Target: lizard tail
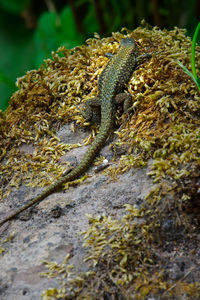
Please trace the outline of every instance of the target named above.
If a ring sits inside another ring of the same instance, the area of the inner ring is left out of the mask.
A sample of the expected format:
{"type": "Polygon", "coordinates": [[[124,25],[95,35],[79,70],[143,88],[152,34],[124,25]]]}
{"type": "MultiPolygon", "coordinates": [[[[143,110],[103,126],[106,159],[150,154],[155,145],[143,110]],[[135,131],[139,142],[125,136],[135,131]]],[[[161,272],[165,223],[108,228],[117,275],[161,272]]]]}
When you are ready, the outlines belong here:
{"type": "Polygon", "coordinates": [[[107,124],[107,126],[103,125],[100,129],[100,130],[95,139],[88,150],[86,152],[83,158],[79,164],[69,173],[57,180],[56,182],[45,189],[39,195],[32,199],[26,204],[6,217],[6,218],[1,221],[0,222],[0,226],[1,226],[8,221],[12,219],[25,210],[34,205],[39,203],[45,198],[51,194],[55,192],[60,188],[61,188],[64,183],[71,181],[79,177],[89,168],[97,154],[104,144],[112,128],[112,124],[107,124]]]}

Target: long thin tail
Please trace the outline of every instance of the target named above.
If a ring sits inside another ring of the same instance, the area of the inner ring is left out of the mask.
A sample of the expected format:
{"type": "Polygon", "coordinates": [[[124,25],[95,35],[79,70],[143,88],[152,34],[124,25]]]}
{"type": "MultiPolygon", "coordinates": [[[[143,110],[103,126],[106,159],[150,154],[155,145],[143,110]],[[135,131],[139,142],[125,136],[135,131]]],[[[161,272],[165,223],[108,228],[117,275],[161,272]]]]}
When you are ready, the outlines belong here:
{"type": "Polygon", "coordinates": [[[64,183],[71,181],[81,176],[91,165],[94,159],[99,151],[102,147],[106,140],[110,132],[112,125],[113,124],[107,124],[107,126],[103,125],[100,129],[100,131],[93,142],[90,147],[86,152],[83,158],[77,167],[74,168],[71,172],[66,175],[62,177],[53,184],[48,187],[37,196],[31,200],[26,204],[19,209],[10,214],[10,215],[1,221],[0,222],[0,226],[1,226],[8,221],[12,219],[19,214],[30,207],[40,202],[45,198],[51,194],[55,192],[60,188],[61,188],[64,183]]]}

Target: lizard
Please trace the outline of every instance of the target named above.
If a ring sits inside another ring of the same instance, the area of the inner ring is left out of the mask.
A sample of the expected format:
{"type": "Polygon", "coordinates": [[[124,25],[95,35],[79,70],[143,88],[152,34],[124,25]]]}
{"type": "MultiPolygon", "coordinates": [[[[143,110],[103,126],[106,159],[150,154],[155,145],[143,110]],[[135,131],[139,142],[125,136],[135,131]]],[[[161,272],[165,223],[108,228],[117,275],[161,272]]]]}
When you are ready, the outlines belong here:
{"type": "Polygon", "coordinates": [[[61,188],[64,183],[75,180],[85,173],[90,166],[103,145],[104,145],[114,126],[116,106],[117,103],[124,103],[124,109],[128,112],[130,109],[130,104],[132,96],[127,93],[122,93],[124,90],[126,85],[130,79],[132,74],[140,62],[147,58],[151,57],[150,53],[139,55],[138,47],[136,41],[132,38],[129,37],[121,39],[117,53],[113,55],[109,55],[111,58],[103,70],[99,77],[98,84],[99,95],[95,102],[91,99],[86,102],[87,111],[86,109],[84,113],[88,120],[93,118],[91,107],[100,105],[101,115],[101,119],[99,132],[88,150],[87,150],[79,164],[68,173],[64,175],[54,183],[45,189],[34,198],[29,200],[26,204],[0,221],[0,226],[12,219],[28,208],[39,203],[48,196],[61,188]]]}

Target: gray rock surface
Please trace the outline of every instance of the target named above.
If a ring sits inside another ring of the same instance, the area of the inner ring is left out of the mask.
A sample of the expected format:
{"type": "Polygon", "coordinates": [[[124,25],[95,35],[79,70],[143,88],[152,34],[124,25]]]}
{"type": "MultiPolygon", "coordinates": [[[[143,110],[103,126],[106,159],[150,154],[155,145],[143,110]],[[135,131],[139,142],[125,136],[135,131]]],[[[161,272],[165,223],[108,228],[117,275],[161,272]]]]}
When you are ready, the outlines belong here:
{"type": "MultiPolygon", "coordinates": [[[[0,300],[31,300],[40,299],[41,292],[46,289],[59,286],[57,280],[40,277],[40,273],[46,270],[42,262],[43,260],[54,261],[61,263],[67,254],[71,253],[70,263],[74,264],[76,270],[81,271],[87,270],[87,265],[83,262],[84,250],[81,246],[83,241],[81,236],[78,233],[87,229],[88,225],[88,220],[87,213],[95,216],[104,214],[119,218],[124,210],[123,205],[127,203],[139,205],[143,202],[144,198],[149,192],[152,186],[152,181],[146,174],[146,169],[133,169],[123,175],[119,175],[117,181],[112,181],[107,176],[94,172],[95,167],[92,167],[89,172],[91,176],[81,184],[75,186],[71,186],[66,192],[61,191],[51,195],[30,211],[24,212],[21,216],[7,224],[0,229],[1,238],[3,239],[15,232],[13,240],[4,244],[5,251],[0,258],[0,300]]],[[[14,189],[11,195],[0,204],[1,217],[9,211],[9,207],[15,207],[24,201],[33,197],[42,189],[30,188],[23,185],[18,190],[14,189]]],[[[78,138],[73,139],[74,134],[67,125],[66,130],[62,128],[57,135],[61,137],[68,136],[65,142],[79,142],[85,138],[85,132],[78,133],[78,138]]],[[[82,147],[68,152],[66,159],[74,161],[79,161],[85,151],[86,147],[82,147]]],[[[112,153],[106,145],[101,152],[111,162],[112,153]]]]}

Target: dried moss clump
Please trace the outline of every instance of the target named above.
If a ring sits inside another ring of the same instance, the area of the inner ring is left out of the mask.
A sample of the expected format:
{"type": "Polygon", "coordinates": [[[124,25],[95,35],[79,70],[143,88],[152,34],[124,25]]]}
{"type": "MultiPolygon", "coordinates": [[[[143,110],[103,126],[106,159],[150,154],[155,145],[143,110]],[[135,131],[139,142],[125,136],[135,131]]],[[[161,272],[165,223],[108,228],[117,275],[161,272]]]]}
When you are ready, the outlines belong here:
{"type": "Polygon", "coordinates": [[[90,261],[91,270],[87,273],[76,276],[73,272],[72,266],[65,267],[58,265],[48,264],[49,270],[45,275],[50,277],[59,275],[62,279],[62,285],[60,289],[48,290],[43,294],[43,299],[47,300],[53,296],[57,299],[104,299],[105,296],[111,299],[128,299],[135,289],[140,294],[145,295],[152,291],[156,292],[166,287],[160,281],[162,274],[155,273],[150,275],[148,271],[153,262],[153,257],[151,247],[151,243],[153,239],[151,232],[151,225],[146,225],[143,219],[144,215],[144,210],[135,208],[130,205],[126,205],[127,214],[120,220],[114,220],[110,217],[102,216],[96,218],[90,217],[90,227],[88,231],[84,233],[84,237],[85,241],[84,246],[88,249],[85,261],[90,261]],[[95,266],[96,272],[93,270],[95,266]]]}
{"type": "Polygon", "coordinates": [[[74,299],[81,300],[86,299],[90,300],[109,299],[148,299],[145,297],[153,297],[156,295],[162,296],[162,299],[195,299],[199,294],[200,290],[200,286],[199,282],[189,283],[183,280],[178,281],[175,283],[165,281],[164,270],[159,269],[159,258],[156,254],[153,233],[155,228],[155,224],[145,221],[150,218],[151,212],[143,208],[138,209],[130,205],[126,205],[126,213],[121,220],[114,220],[108,216],[90,217],[90,227],[84,234],[85,243],[82,245],[88,250],[84,260],[89,263],[90,268],[88,272],[78,275],[73,270],[73,265],[68,264],[69,254],[61,265],[54,262],[44,262],[48,268],[47,272],[40,275],[50,278],[55,277],[59,278],[60,288],[47,289],[42,295],[42,300],[61,299],[74,299]]]}
{"type": "MultiPolygon", "coordinates": [[[[124,147],[128,154],[120,156],[119,162],[105,171],[113,177],[133,167],[143,167],[152,159],[149,175],[155,179],[155,185],[147,198],[146,207],[139,210],[129,207],[128,212],[119,222],[106,216],[91,220],[91,225],[85,234],[88,257],[94,264],[88,273],[78,276],[71,274],[71,268],[65,264],[61,266],[52,266],[56,276],[61,272],[67,278],[59,290],[49,290],[44,293],[43,299],[70,299],[74,297],[78,299],[133,299],[132,294],[139,299],[158,294],[163,297],[179,295],[185,299],[199,296],[200,287],[198,282],[188,283],[185,279],[176,283],[165,280],[162,270],[156,263],[155,231],[169,216],[178,224],[189,228],[192,213],[193,224],[197,225],[199,221],[200,135],[200,94],[195,84],[179,66],[176,61],[178,59],[190,70],[190,59],[191,39],[185,35],[185,30],[176,28],[172,31],[160,30],[156,28],[149,29],[140,27],[133,31],[123,30],[124,33],[113,33],[111,37],[102,39],[97,35],[92,39],[87,40],[85,45],[69,50],[62,47],[52,54],[53,58],[46,60],[39,70],[30,71],[16,82],[20,89],[13,96],[5,115],[0,117],[1,152],[0,157],[3,161],[0,167],[1,183],[1,195],[9,193],[12,186],[18,187],[21,182],[34,186],[45,186],[56,180],[67,167],[66,163],[58,163],[61,156],[71,148],[82,146],[78,144],[68,145],[61,143],[55,132],[62,124],[73,121],[80,126],[86,125],[76,106],[97,94],[97,80],[108,60],[104,55],[109,52],[116,53],[121,38],[128,36],[137,39],[140,52],[153,52],[153,57],[135,71],[127,87],[133,98],[134,113],[129,121],[125,123],[125,116],[117,113],[117,123],[124,126],[117,132],[116,149],[124,147]],[[29,146],[29,151],[23,151],[23,145],[29,146]]],[[[200,71],[200,47],[196,47],[196,68],[200,71]]],[[[85,142],[90,144],[90,136],[85,142]]],[[[50,270],[49,276],[53,274],[50,270]]]]}

